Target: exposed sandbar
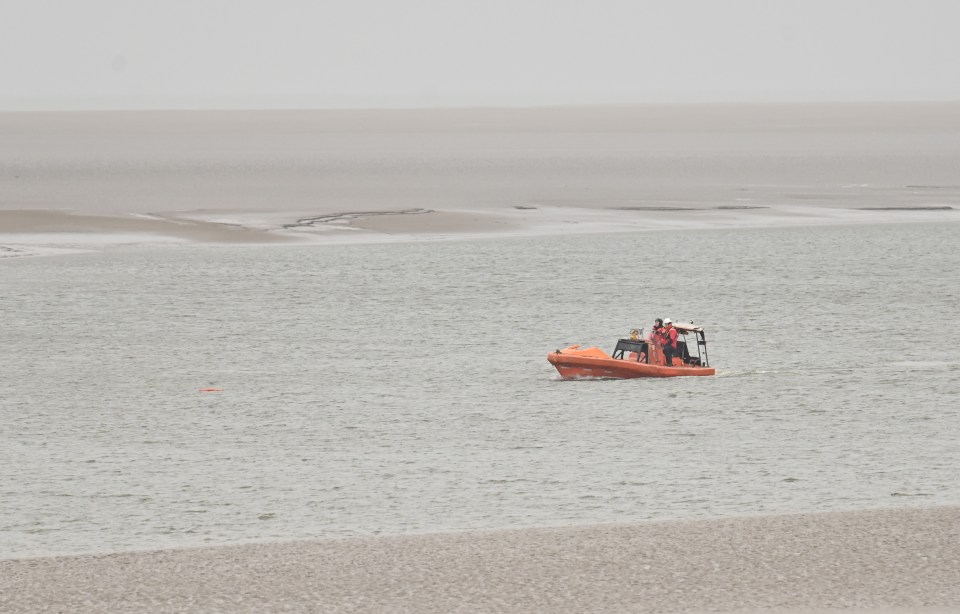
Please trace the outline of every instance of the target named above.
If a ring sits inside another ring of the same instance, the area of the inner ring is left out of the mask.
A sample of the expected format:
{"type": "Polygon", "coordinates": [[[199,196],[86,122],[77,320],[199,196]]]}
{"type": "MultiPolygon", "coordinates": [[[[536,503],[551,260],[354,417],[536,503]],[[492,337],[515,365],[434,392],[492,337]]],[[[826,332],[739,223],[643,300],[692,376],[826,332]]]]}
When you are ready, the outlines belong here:
{"type": "Polygon", "coordinates": [[[0,246],[82,247],[156,241],[265,242],[288,240],[332,242],[726,227],[960,220],[960,188],[955,179],[960,160],[960,103],[616,106],[524,109],[464,109],[336,111],[243,111],[56,113],[0,113],[0,246]],[[307,226],[296,226],[298,219],[323,219],[307,226]],[[30,212],[48,212],[43,220],[30,212]]]}

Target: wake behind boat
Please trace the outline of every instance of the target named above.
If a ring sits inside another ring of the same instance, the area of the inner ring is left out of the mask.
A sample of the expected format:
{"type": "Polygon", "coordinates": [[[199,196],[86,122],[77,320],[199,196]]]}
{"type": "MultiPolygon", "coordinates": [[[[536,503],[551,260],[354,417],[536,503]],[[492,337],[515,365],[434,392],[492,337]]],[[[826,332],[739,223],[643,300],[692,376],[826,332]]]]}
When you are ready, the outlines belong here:
{"type": "Polygon", "coordinates": [[[633,330],[629,339],[619,339],[611,356],[597,347],[583,348],[577,344],[548,354],[547,358],[564,379],[595,378],[615,378],[619,379],[649,377],[704,376],[715,375],[715,369],[709,366],[704,329],[693,324],[673,323],[680,337],[676,342],[676,350],[672,360],[673,365],[668,364],[661,344],[654,339],[643,339],[640,331],[633,330]],[[695,340],[696,355],[691,355],[688,334],[695,340]]]}

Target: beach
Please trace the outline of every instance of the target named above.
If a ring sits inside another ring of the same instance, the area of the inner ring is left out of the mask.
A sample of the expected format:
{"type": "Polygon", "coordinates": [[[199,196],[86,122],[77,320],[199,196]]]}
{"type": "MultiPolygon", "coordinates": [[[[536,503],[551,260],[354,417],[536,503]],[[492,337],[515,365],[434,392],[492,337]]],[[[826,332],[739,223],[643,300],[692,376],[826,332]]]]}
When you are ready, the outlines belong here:
{"type": "Polygon", "coordinates": [[[784,105],[665,105],[510,109],[0,113],[0,254],[8,318],[0,333],[14,354],[0,400],[12,444],[0,456],[15,484],[0,499],[10,541],[0,549],[0,612],[672,612],[937,614],[960,611],[960,509],[955,488],[956,349],[937,347],[934,330],[879,358],[859,345],[916,318],[955,318],[954,239],[960,216],[960,102],[784,105]],[[640,306],[707,320],[723,374],[700,389],[564,385],[545,374],[544,351],[633,321],[640,306]]]}
{"type": "Polygon", "coordinates": [[[0,609],[5,612],[418,612],[656,612],[661,613],[760,612],[820,614],[839,612],[890,614],[955,612],[960,605],[960,507],[888,510],[618,525],[242,545],[218,548],[0,561],[0,609]]]}

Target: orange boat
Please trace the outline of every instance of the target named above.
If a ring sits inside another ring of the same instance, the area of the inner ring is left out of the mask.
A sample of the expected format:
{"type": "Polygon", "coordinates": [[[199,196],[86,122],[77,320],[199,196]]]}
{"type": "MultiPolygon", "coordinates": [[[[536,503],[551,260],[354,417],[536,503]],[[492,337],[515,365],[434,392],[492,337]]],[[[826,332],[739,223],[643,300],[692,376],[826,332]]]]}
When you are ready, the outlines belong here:
{"type": "Polygon", "coordinates": [[[633,330],[629,339],[619,339],[612,356],[597,347],[581,349],[581,345],[573,345],[548,354],[547,358],[564,379],[597,378],[614,378],[619,379],[649,377],[708,376],[715,374],[715,369],[709,365],[703,328],[692,324],[673,323],[679,334],[676,353],[673,357],[673,365],[667,365],[661,348],[651,340],[643,339],[642,331],[633,330]],[[688,334],[696,341],[696,355],[691,355],[688,334]]]}

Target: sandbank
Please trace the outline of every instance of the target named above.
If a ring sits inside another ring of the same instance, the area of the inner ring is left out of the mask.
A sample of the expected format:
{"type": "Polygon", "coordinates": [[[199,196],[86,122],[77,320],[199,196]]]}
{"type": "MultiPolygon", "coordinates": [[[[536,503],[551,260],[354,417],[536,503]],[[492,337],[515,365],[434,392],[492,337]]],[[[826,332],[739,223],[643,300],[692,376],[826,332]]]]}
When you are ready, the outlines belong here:
{"type": "Polygon", "coordinates": [[[960,221],[960,102],[782,105],[668,105],[502,109],[306,111],[193,111],[50,113],[0,113],[0,256],[132,244],[210,243],[365,242],[754,226],[960,221]]]}
{"type": "Polygon", "coordinates": [[[213,548],[8,560],[0,561],[0,610],[7,612],[178,612],[453,612],[884,612],[960,612],[960,506],[930,508],[821,513],[538,529],[251,544],[213,548]]]}

